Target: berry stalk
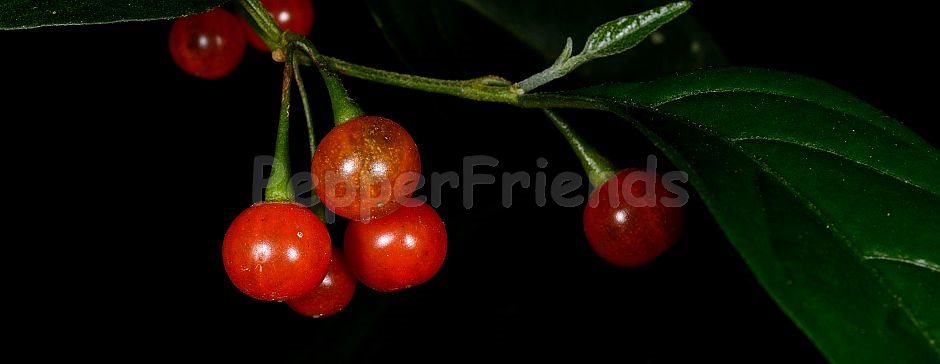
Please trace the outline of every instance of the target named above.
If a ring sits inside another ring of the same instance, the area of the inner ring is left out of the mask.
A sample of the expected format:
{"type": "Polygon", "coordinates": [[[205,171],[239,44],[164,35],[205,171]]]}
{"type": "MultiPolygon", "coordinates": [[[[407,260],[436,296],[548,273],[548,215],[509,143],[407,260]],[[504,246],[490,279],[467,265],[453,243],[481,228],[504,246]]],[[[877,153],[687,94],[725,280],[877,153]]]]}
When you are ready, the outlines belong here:
{"type": "Polygon", "coordinates": [[[354,118],[365,115],[363,111],[351,97],[339,77],[331,68],[321,65],[318,61],[321,57],[312,42],[304,37],[291,33],[287,33],[286,36],[291,43],[296,45],[301,50],[311,59],[313,60],[319,70],[329,94],[334,115],[334,119],[335,125],[340,125],[354,118]]]}
{"type": "Polygon", "coordinates": [[[307,127],[308,140],[311,156],[315,153],[316,147],[316,142],[313,121],[311,109],[303,79],[300,72],[300,64],[296,55],[291,62],[291,67],[293,67],[294,77],[303,107],[305,119],[307,127]]]}
{"type": "Polygon", "coordinates": [[[281,108],[279,114],[279,120],[276,140],[275,155],[275,159],[265,193],[265,201],[287,201],[289,202],[294,200],[294,192],[290,183],[289,132],[290,101],[291,95],[291,82],[294,78],[293,69],[294,71],[292,51],[287,52],[287,60],[285,63],[282,87],[281,108]]]}
{"type": "Polygon", "coordinates": [[[579,159],[588,176],[590,182],[592,186],[596,187],[602,184],[615,174],[616,170],[612,164],[595,149],[584,141],[577,133],[573,131],[564,119],[554,111],[547,109],[543,109],[543,111],[565,138],[579,159]]]}
{"type": "Polygon", "coordinates": [[[253,28],[268,47],[272,50],[282,48],[282,31],[275,21],[260,2],[256,0],[237,0],[237,9],[248,21],[249,25],[253,28]]]}

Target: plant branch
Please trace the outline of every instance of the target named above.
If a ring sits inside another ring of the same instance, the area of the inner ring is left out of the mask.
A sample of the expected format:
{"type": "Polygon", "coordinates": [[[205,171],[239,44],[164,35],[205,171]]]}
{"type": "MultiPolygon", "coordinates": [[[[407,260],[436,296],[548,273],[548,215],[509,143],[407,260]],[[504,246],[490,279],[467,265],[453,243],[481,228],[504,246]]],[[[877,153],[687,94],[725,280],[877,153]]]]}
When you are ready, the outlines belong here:
{"type": "MultiPolygon", "coordinates": [[[[304,51],[293,56],[297,63],[305,65],[316,65],[324,79],[330,95],[337,124],[364,113],[349,96],[337,73],[347,76],[398,87],[454,96],[471,100],[503,103],[525,108],[575,108],[597,110],[607,110],[606,106],[598,105],[597,100],[571,95],[547,94],[537,93],[527,94],[525,89],[501,77],[487,76],[466,80],[447,80],[399,73],[356,64],[319,54],[310,40],[297,34],[281,31],[274,20],[257,0],[240,0],[236,2],[262,32],[261,36],[276,40],[284,46],[293,45],[304,51]]],[[[682,0],[644,13],[620,18],[599,27],[588,41],[585,49],[577,56],[571,57],[570,40],[554,66],[559,67],[565,62],[583,63],[581,58],[596,58],[619,53],[635,45],[651,32],[688,9],[690,3],[682,0]],[[616,37],[610,38],[606,35],[615,33],[616,37]]],[[[625,104],[629,110],[635,105],[625,104]]]]}
{"type": "MultiPolygon", "coordinates": [[[[574,108],[604,110],[595,100],[569,95],[545,94],[526,94],[525,90],[530,90],[565,74],[589,60],[591,56],[583,54],[571,57],[572,44],[569,38],[563,51],[552,67],[518,84],[497,76],[487,76],[465,80],[448,80],[405,74],[363,66],[320,54],[310,40],[297,34],[281,31],[270,15],[257,0],[237,0],[239,4],[266,42],[282,46],[276,48],[275,55],[286,56],[284,89],[281,114],[283,124],[279,124],[277,163],[287,160],[286,147],[287,137],[281,138],[282,132],[286,135],[289,103],[290,79],[296,79],[303,104],[307,123],[311,154],[315,153],[315,143],[312,118],[306,91],[299,69],[299,65],[315,65],[319,70],[330,95],[335,124],[339,125],[353,118],[363,115],[362,109],[353,101],[338,74],[393,86],[481,101],[503,103],[525,108],[543,108],[545,113],[569,143],[581,161],[592,184],[596,186],[608,179],[616,171],[611,164],[576,134],[558,114],[547,108],[574,108]],[[295,48],[301,52],[295,54],[295,48]]],[[[285,171],[284,179],[289,175],[285,168],[272,169],[271,183],[285,171]]],[[[268,191],[287,195],[277,188],[268,191]]],[[[288,190],[291,200],[294,192],[288,190]]],[[[633,44],[621,45],[625,49],[633,44]]]]}
{"type": "Polygon", "coordinates": [[[447,80],[404,74],[362,66],[331,57],[321,55],[315,58],[316,62],[343,75],[395,86],[434,93],[450,95],[473,100],[514,104],[521,93],[512,83],[503,78],[495,76],[487,76],[466,80],[447,80]]]}
{"type": "Polygon", "coordinates": [[[317,55],[317,62],[321,67],[331,69],[342,75],[398,87],[440,94],[449,95],[471,100],[502,103],[525,108],[574,108],[606,111],[605,107],[598,105],[595,99],[573,95],[563,95],[552,93],[542,93],[522,94],[520,89],[505,79],[497,76],[487,76],[466,80],[448,80],[405,74],[363,66],[324,55],[317,55]]]}

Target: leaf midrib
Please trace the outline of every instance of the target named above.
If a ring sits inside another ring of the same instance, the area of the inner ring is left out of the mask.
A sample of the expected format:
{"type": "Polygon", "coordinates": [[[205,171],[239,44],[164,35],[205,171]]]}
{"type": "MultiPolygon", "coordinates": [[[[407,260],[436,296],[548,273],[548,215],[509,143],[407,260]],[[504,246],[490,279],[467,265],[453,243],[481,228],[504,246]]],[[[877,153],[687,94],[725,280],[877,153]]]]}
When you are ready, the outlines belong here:
{"type": "MultiPolygon", "coordinates": [[[[895,130],[890,130],[886,125],[878,123],[865,115],[856,112],[852,112],[820,103],[816,100],[770,89],[763,89],[739,87],[719,87],[717,88],[702,90],[696,90],[691,92],[679,93],[665,96],[661,101],[650,103],[649,106],[656,108],[691,97],[706,95],[716,95],[732,93],[746,93],[773,96],[798,100],[812,104],[822,108],[826,110],[836,112],[846,116],[852,117],[862,121],[866,124],[886,132],[891,133],[895,130]]],[[[898,140],[910,146],[917,148],[922,148],[922,145],[917,145],[912,141],[898,138],[898,140]]],[[[886,115],[880,117],[890,120],[886,115]]]]}
{"type": "MultiPolygon", "coordinates": [[[[725,87],[678,94],[666,95],[661,101],[651,102],[646,105],[655,109],[693,97],[708,95],[737,94],[754,94],[785,98],[803,101],[822,108],[860,121],[864,124],[889,133],[893,132],[882,125],[877,123],[858,114],[826,105],[810,99],[772,90],[762,90],[750,88],[735,88],[725,87]]],[[[869,169],[877,173],[888,177],[909,186],[914,187],[933,196],[940,198],[940,192],[932,190],[925,186],[906,179],[894,173],[849,157],[832,150],[810,144],[787,140],[761,136],[757,137],[726,138],[731,141],[742,140],[758,140],[773,141],[790,144],[809,149],[824,152],[869,169]]],[[[912,142],[893,135],[896,141],[918,149],[923,147],[912,142]]],[[[932,153],[928,155],[938,161],[938,156],[932,153]]],[[[615,101],[622,101],[615,97],[615,101]]]]}
{"type": "Polygon", "coordinates": [[[929,194],[940,199],[940,192],[933,191],[912,181],[903,178],[889,171],[883,170],[877,167],[849,157],[832,150],[820,147],[812,144],[799,142],[792,140],[782,139],[764,136],[747,136],[749,137],[727,138],[730,142],[755,142],[782,143],[820,152],[834,156],[842,160],[864,167],[869,170],[876,173],[890,178],[910,187],[929,194]]]}
{"type": "Polygon", "coordinates": [[[916,267],[933,271],[935,273],[940,274],[940,265],[926,260],[917,260],[904,257],[893,257],[887,254],[877,253],[879,254],[870,254],[863,256],[863,259],[868,260],[888,261],[897,263],[901,263],[916,267]]]}

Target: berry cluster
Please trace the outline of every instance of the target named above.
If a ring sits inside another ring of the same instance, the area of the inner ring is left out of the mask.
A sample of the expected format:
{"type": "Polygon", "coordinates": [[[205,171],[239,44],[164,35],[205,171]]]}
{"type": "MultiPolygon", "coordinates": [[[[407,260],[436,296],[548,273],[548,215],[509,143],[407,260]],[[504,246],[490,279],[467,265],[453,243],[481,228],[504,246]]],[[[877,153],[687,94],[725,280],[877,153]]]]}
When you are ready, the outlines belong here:
{"type": "MultiPolygon", "coordinates": [[[[337,117],[338,125],[324,137],[314,152],[311,167],[316,193],[326,208],[350,220],[344,235],[343,250],[334,248],[327,228],[311,210],[293,201],[293,192],[269,194],[265,201],[249,207],[233,221],[225,235],[222,251],[224,267],[233,284],[247,295],[259,300],[284,301],[295,311],[310,318],[336,314],[352,300],[358,281],[375,291],[394,292],[427,282],[442,268],[447,248],[447,235],[443,222],[433,208],[411,197],[418,185],[421,166],[418,148],[409,133],[393,121],[382,116],[337,117]]],[[[654,260],[678,240],[683,222],[682,208],[665,204],[663,200],[674,197],[656,173],[638,169],[624,169],[606,180],[591,194],[583,216],[584,230],[591,247],[606,261],[621,267],[637,267],[654,260]]],[[[206,79],[220,78],[234,71],[243,55],[246,42],[259,50],[268,51],[267,47],[250,26],[221,8],[177,20],[170,31],[170,52],[175,62],[188,73],[206,79]]],[[[313,7],[309,0],[262,0],[263,4],[281,28],[300,34],[308,34],[313,24],[313,7]]],[[[566,129],[568,138],[578,137],[566,129]]],[[[595,183],[604,179],[591,177],[595,183]]]]}
{"type": "Polygon", "coordinates": [[[289,201],[268,201],[257,204],[242,212],[229,227],[223,243],[223,261],[230,280],[244,293],[259,300],[284,301],[297,312],[310,317],[328,316],[339,311],[352,299],[357,280],[375,290],[385,292],[399,291],[428,281],[441,269],[447,251],[447,235],[442,221],[434,209],[426,204],[407,198],[414,190],[414,184],[385,195],[372,193],[393,184],[395,179],[420,171],[419,155],[415,143],[405,130],[392,121],[381,117],[364,116],[350,120],[328,133],[315,153],[312,165],[315,175],[335,175],[336,191],[325,190],[319,182],[316,191],[324,204],[349,220],[344,239],[344,253],[334,249],[325,225],[307,208],[289,201]]]}
{"type": "MultiPolygon", "coordinates": [[[[289,199],[269,198],[245,210],[232,222],[223,240],[222,256],[225,269],[233,284],[246,295],[259,300],[284,301],[296,312],[309,317],[329,316],[338,312],[352,300],[358,281],[375,290],[385,292],[397,291],[426,282],[440,270],[446,254],[447,236],[443,223],[433,208],[410,198],[416,187],[420,171],[420,158],[417,147],[408,132],[392,120],[374,116],[360,116],[342,123],[325,136],[314,154],[312,170],[317,179],[316,192],[326,207],[351,220],[346,231],[343,250],[334,249],[327,228],[311,210],[289,199]]],[[[218,7],[208,12],[179,19],[172,26],[169,39],[170,54],[177,65],[189,74],[205,79],[218,79],[231,73],[241,61],[247,43],[260,51],[268,51],[268,47],[247,22],[218,7]]],[[[282,29],[299,34],[308,34],[313,24],[314,10],[310,0],[263,0],[262,3],[282,29]]]]}
{"type": "Polygon", "coordinates": [[[332,130],[322,141],[314,154],[312,169],[318,181],[316,192],[325,205],[340,215],[350,219],[344,239],[344,253],[333,249],[325,226],[309,209],[291,202],[264,202],[250,207],[235,219],[225,236],[222,253],[226,271],[236,287],[253,298],[271,301],[285,301],[297,312],[310,317],[328,316],[337,312],[351,300],[356,287],[356,279],[376,291],[393,292],[426,282],[441,269],[447,250],[447,235],[440,217],[430,206],[408,198],[414,190],[416,184],[396,182],[404,176],[409,179],[420,172],[418,149],[408,132],[391,120],[374,116],[362,116],[348,121],[332,130]],[[392,193],[386,186],[399,185],[392,193]]]}

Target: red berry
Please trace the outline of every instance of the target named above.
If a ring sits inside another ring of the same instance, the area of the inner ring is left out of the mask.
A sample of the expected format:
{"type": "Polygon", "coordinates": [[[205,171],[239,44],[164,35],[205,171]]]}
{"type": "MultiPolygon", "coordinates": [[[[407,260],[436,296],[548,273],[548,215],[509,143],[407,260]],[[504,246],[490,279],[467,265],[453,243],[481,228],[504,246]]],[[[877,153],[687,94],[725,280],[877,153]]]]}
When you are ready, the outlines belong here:
{"type": "Polygon", "coordinates": [[[294,203],[260,203],[252,206],[244,211],[233,221],[225,235],[222,251],[224,265],[230,279],[245,294],[260,300],[278,301],[299,297],[315,288],[322,282],[330,263],[331,243],[326,227],[309,209],[294,203]]]}
{"type": "Polygon", "coordinates": [[[344,242],[347,261],[352,272],[363,284],[375,290],[385,292],[396,291],[423,283],[431,279],[442,266],[447,251],[447,234],[443,223],[435,210],[425,203],[415,207],[403,206],[391,214],[381,219],[364,222],[351,221],[345,233],[344,242]]]}
{"type": "Polygon", "coordinates": [[[621,267],[637,267],[652,261],[676,242],[681,234],[683,223],[682,207],[668,207],[663,205],[662,198],[675,198],[676,195],[666,190],[662,183],[661,177],[641,169],[625,169],[604,183],[591,194],[583,216],[584,229],[588,240],[594,251],[608,262],[621,267]],[[647,192],[647,183],[655,182],[655,194],[647,192]]]}
{"type": "Polygon", "coordinates": [[[361,116],[336,127],[326,135],[319,145],[313,157],[312,166],[316,193],[326,206],[341,216],[354,220],[367,220],[383,217],[395,211],[403,201],[411,195],[417,186],[420,170],[420,159],[418,149],[410,135],[398,124],[388,119],[375,116],[361,116]]]}
{"type": "MultiPolygon", "coordinates": [[[[267,9],[282,30],[304,35],[309,34],[314,22],[314,8],[311,0],[261,0],[262,5],[267,9]]],[[[249,22],[242,20],[248,42],[255,49],[265,52],[269,51],[267,46],[251,27],[248,23],[249,22]]]]}
{"type": "Polygon", "coordinates": [[[327,274],[319,286],[315,288],[300,298],[285,301],[292,309],[302,315],[316,318],[334,315],[344,308],[352,300],[356,287],[356,281],[347,268],[341,251],[334,250],[332,254],[332,260],[327,274]]]}
{"type": "Polygon", "coordinates": [[[241,61],[245,48],[245,38],[238,20],[235,16],[221,9],[217,8],[209,12],[185,17],[176,20],[171,28],[169,39],[169,49],[174,62],[187,73],[205,79],[218,79],[231,73],[241,61]]]}

